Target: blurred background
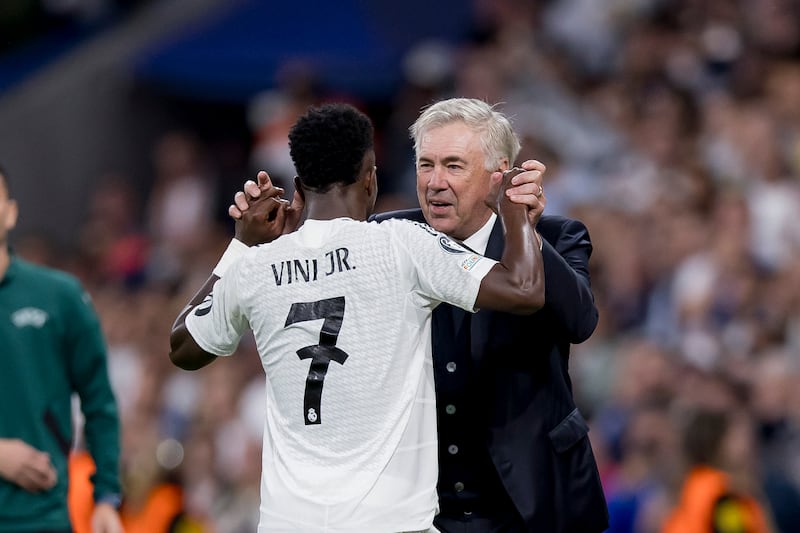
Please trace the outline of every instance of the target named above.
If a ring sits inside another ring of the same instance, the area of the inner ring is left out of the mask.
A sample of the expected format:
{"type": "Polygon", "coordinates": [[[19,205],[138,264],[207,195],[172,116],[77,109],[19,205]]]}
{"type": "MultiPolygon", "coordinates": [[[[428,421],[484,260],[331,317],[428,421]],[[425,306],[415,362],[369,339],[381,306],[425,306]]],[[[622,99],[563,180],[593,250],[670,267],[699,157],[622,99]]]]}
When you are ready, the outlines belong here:
{"type": "Polygon", "coordinates": [[[592,339],[574,348],[570,362],[577,403],[592,425],[591,438],[610,505],[612,532],[661,532],[691,459],[681,442],[697,421],[687,415],[700,409],[725,414],[709,449],[737,483],[762,505],[776,532],[800,532],[800,212],[800,2],[793,0],[492,0],[286,2],[245,0],[3,0],[0,4],[0,162],[6,168],[22,213],[11,241],[21,256],[77,274],[92,294],[107,336],[111,374],[122,416],[125,508],[134,532],[158,533],[153,523],[137,522],[159,490],[170,490],[187,532],[252,533],[257,520],[264,376],[251,340],[245,338],[237,355],[193,374],[177,370],[168,360],[168,335],[174,317],[216,262],[233,232],[226,211],[234,192],[260,168],[288,187],[293,172],[286,136],[291,123],[311,104],[332,100],[352,102],[373,117],[376,127],[381,209],[417,206],[409,127],[423,106],[446,96],[477,97],[501,105],[523,140],[522,160],[533,157],[546,163],[547,213],[574,216],[587,224],[593,241],[592,283],[601,319],[592,339]]]}

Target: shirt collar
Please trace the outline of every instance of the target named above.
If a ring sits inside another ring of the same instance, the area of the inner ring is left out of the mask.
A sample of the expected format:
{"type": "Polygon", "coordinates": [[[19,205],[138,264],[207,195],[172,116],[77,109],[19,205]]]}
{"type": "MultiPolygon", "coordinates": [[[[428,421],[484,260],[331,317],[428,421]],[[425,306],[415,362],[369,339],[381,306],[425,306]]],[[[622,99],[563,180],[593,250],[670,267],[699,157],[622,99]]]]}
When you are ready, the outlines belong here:
{"type": "Polygon", "coordinates": [[[492,212],[491,216],[483,226],[475,233],[463,241],[465,245],[481,255],[485,255],[492,229],[498,216],[493,212],[492,212]]]}

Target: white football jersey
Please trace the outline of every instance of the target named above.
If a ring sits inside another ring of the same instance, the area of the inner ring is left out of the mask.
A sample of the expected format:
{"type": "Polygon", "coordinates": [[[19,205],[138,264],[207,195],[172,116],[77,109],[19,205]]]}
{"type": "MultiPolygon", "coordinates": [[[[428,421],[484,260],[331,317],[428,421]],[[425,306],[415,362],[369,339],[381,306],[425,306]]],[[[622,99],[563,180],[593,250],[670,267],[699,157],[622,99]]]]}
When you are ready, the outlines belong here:
{"type": "Polygon", "coordinates": [[[267,380],[267,392],[259,531],[393,532],[430,528],[437,509],[437,454],[435,402],[431,350],[430,313],[440,301],[473,311],[481,280],[496,262],[472,252],[426,225],[404,220],[367,223],[344,218],[330,221],[307,220],[298,231],[252,249],[234,263],[214,287],[211,295],[185,318],[187,328],[200,347],[216,356],[232,354],[246,329],[252,328],[267,380]]]}

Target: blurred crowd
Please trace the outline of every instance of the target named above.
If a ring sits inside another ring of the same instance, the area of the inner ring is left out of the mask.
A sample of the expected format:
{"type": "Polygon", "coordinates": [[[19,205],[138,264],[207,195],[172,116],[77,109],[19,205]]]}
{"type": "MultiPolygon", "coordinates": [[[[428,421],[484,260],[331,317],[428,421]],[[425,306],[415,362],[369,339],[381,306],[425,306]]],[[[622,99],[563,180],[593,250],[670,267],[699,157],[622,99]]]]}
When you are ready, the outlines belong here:
{"type": "MultiPolygon", "coordinates": [[[[684,445],[699,412],[719,416],[714,459],[736,484],[762,505],[775,532],[800,531],[800,224],[794,218],[800,214],[800,4],[793,0],[476,0],[476,28],[468,42],[455,46],[437,42],[420,43],[405,59],[405,80],[377,125],[381,209],[416,206],[413,157],[407,129],[424,105],[445,96],[478,97],[501,105],[524,141],[520,160],[535,158],[546,163],[547,213],[575,217],[587,224],[594,244],[590,271],[601,323],[590,340],[574,348],[570,363],[577,402],[592,426],[591,436],[609,503],[612,532],[660,532],[678,498],[691,456],[684,445]]],[[[213,152],[189,132],[166,131],[153,145],[154,186],[143,197],[121,176],[110,176],[95,192],[74,254],[55,254],[41,241],[20,238],[15,245],[21,255],[75,272],[87,285],[102,319],[109,346],[110,369],[122,416],[125,513],[142,510],[156,487],[172,483],[182,491],[183,511],[198,532],[251,533],[257,520],[264,377],[251,339],[244,340],[237,354],[194,374],[175,369],[167,359],[169,327],[193,288],[205,279],[231,237],[231,223],[218,215],[222,197],[262,167],[288,186],[292,171],[286,140],[287,129],[308,104],[332,98],[314,87],[312,72],[288,67],[282,85],[253,101],[250,110],[250,167],[239,176],[219,176],[213,152]]]]}

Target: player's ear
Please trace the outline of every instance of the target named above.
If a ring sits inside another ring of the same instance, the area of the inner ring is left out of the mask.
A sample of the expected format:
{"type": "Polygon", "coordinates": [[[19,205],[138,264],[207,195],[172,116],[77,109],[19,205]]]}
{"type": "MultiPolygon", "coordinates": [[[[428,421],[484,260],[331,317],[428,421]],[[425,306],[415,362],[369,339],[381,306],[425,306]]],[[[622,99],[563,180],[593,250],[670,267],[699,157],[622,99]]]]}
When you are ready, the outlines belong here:
{"type": "Polygon", "coordinates": [[[366,191],[369,196],[375,195],[377,191],[377,166],[372,166],[370,170],[365,174],[364,181],[366,191]]]}
{"type": "Polygon", "coordinates": [[[296,192],[297,191],[301,198],[304,203],[305,201],[305,192],[303,183],[300,177],[299,176],[295,176],[293,180],[294,182],[296,192]]]}
{"type": "Polygon", "coordinates": [[[368,202],[368,209],[367,216],[371,215],[374,211],[375,206],[377,199],[378,192],[377,171],[376,173],[377,167],[372,166],[372,170],[367,173],[365,192],[367,194],[368,202]]]}

